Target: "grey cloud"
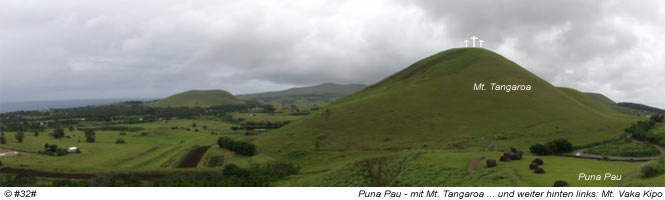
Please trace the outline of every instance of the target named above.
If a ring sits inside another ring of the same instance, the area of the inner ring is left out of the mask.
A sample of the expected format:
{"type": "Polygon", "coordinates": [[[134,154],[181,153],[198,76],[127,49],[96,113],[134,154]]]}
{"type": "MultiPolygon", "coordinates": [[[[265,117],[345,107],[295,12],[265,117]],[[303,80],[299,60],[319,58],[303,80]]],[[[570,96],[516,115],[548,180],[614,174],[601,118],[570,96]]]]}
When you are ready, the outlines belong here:
{"type": "Polygon", "coordinates": [[[632,101],[665,107],[665,93],[660,86],[664,85],[665,44],[661,33],[665,32],[665,9],[662,3],[655,1],[628,2],[624,1],[399,1],[212,1],[184,1],[60,1],[56,4],[46,1],[37,2],[9,1],[0,2],[0,97],[2,101],[92,98],[159,97],[190,89],[224,89],[234,93],[250,93],[329,82],[370,84],[398,71],[421,58],[446,49],[462,46],[462,40],[475,34],[485,40],[488,48],[502,54],[556,85],[605,94],[617,101],[632,101]]]}

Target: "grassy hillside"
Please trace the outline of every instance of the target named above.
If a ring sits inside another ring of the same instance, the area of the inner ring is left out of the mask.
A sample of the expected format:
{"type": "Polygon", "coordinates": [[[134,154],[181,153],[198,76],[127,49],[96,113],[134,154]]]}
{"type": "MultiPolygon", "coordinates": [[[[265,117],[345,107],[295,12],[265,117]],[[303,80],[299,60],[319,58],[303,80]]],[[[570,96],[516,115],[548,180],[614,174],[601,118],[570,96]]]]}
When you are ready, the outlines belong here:
{"type": "Polygon", "coordinates": [[[620,117],[626,117],[625,115],[637,116],[641,111],[639,110],[621,106],[615,103],[615,102],[603,95],[598,93],[585,93],[569,88],[563,88],[562,86],[561,90],[581,103],[598,111],[611,115],[616,115],[620,117]]]}
{"type": "Polygon", "coordinates": [[[198,106],[201,107],[217,105],[236,104],[240,104],[244,102],[231,94],[223,90],[191,90],[185,92],[176,94],[159,100],[148,104],[149,106],[166,107],[179,107],[183,106],[190,107],[194,107],[198,106]]]}
{"type": "Polygon", "coordinates": [[[627,124],[635,120],[610,109],[596,98],[576,97],[577,93],[555,87],[511,61],[493,52],[478,48],[462,48],[447,50],[419,61],[405,69],[379,82],[349,96],[345,97],[314,113],[275,132],[258,138],[255,142],[266,151],[290,152],[295,151],[314,151],[317,145],[319,150],[336,151],[366,151],[400,149],[425,149],[451,151],[486,150],[501,150],[513,146],[523,149],[534,143],[559,138],[568,138],[576,145],[585,144],[610,138],[622,133],[627,124]],[[531,85],[531,91],[493,91],[488,88],[482,91],[473,91],[473,85],[482,82],[489,88],[490,83],[531,85]]]}
{"type": "Polygon", "coordinates": [[[251,100],[279,100],[302,99],[310,98],[321,99],[337,98],[345,96],[353,93],[367,86],[360,84],[350,84],[346,85],[330,83],[324,83],[319,85],[314,86],[293,88],[285,90],[280,91],[260,93],[252,94],[238,95],[238,98],[242,99],[251,100]]]}

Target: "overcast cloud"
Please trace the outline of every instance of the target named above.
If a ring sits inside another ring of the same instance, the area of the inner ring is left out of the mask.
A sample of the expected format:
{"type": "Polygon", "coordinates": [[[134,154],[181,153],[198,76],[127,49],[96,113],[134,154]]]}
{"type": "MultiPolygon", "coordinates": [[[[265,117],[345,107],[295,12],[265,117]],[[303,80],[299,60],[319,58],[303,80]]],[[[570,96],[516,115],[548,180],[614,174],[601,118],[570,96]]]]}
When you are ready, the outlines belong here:
{"type": "Polygon", "coordinates": [[[661,1],[446,1],[242,1],[87,1],[61,1],[2,0],[0,7],[0,101],[46,100],[91,98],[161,97],[191,89],[224,89],[236,94],[260,92],[329,82],[371,84],[422,58],[446,49],[463,46],[463,40],[475,34],[487,42],[484,46],[505,56],[555,85],[574,88],[586,92],[599,92],[617,101],[631,101],[665,108],[665,4],[661,1]]]}

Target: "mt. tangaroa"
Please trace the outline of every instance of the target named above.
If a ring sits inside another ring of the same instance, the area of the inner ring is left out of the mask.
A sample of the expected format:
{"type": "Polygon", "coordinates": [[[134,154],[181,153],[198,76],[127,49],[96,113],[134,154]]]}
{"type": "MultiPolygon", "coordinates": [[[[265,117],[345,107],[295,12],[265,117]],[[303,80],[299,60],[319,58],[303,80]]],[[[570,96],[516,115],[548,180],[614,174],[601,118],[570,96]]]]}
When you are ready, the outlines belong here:
{"type": "Polygon", "coordinates": [[[260,137],[254,142],[267,151],[289,152],[297,150],[364,151],[399,149],[476,150],[493,150],[513,147],[526,148],[534,143],[560,138],[570,139],[576,146],[603,140],[619,135],[625,126],[636,119],[615,110],[615,103],[599,94],[582,93],[572,89],[556,87],[502,56],[489,50],[477,48],[459,48],[444,51],[416,62],[405,69],[359,91],[336,101],[321,110],[276,131],[260,137]],[[488,87],[492,83],[503,85],[529,85],[531,90],[503,91],[493,91],[488,87]],[[474,84],[485,83],[485,90],[474,90],[474,84]]]}

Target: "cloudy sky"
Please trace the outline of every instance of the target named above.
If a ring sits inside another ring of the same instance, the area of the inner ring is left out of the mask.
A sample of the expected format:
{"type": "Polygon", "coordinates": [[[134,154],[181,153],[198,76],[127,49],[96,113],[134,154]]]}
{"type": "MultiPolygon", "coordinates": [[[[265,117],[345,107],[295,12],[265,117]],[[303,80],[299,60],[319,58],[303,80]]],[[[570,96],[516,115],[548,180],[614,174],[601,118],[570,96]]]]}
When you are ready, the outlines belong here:
{"type": "Polygon", "coordinates": [[[1,0],[0,8],[0,101],[144,97],[161,97],[191,89],[224,89],[236,94],[259,92],[328,82],[370,84],[405,67],[419,59],[446,49],[463,46],[463,40],[475,34],[486,42],[484,46],[503,55],[557,86],[571,87],[582,91],[602,93],[616,101],[632,101],[665,108],[665,3],[656,1],[435,1],[320,1],[314,0],[292,1],[207,1],[157,0],[153,1],[121,0],[96,1],[50,0],[1,0]]]}

